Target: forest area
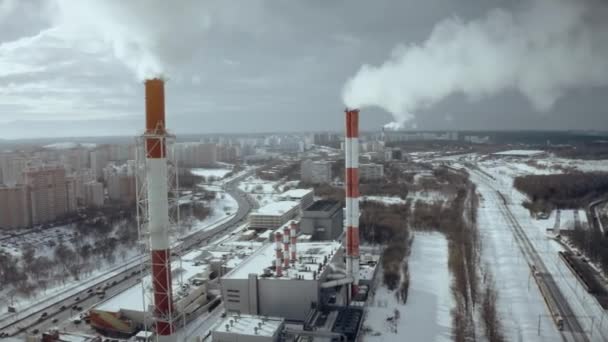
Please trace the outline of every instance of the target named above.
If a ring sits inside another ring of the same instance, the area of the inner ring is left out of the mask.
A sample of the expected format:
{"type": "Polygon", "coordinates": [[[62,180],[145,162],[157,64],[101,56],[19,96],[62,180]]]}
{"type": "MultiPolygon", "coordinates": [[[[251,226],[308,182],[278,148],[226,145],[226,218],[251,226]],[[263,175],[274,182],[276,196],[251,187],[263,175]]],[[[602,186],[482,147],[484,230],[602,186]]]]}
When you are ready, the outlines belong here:
{"type": "MultiPolygon", "coordinates": [[[[430,189],[444,193],[446,198],[435,202],[419,201],[390,205],[369,201],[361,203],[361,237],[363,241],[383,244],[385,248],[382,257],[382,264],[384,272],[383,283],[391,290],[396,290],[397,299],[405,302],[407,298],[409,277],[401,277],[402,273],[408,276],[407,258],[410,252],[410,243],[416,232],[434,231],[442,233],[448,239],[448,267],[452,276],[451,287],[456,306],[451,310],[454,341],[473,341],[478,340],[505,341],[496,305],[498,294],[491,272],[479,264],[481,246],[477,224],[477,210],[479,201],[474,184],[468,178],[468,174],[441,167],[433,169],[431,177],[424,180],[423,184],[410,187],[415,190],[430,189]],[[476,336],[477,326],[481,327],[484,337],[476,336]]],[[[399,178],[410,175],[397,176],[391,171],[390,177],[399,178]]]]}

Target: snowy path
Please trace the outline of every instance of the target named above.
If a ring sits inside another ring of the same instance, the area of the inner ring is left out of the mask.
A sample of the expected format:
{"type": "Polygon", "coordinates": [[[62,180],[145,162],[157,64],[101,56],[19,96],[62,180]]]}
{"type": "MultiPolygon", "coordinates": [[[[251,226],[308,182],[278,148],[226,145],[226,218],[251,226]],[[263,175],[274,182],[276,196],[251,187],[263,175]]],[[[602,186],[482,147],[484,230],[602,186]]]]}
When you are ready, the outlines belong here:
{"type": "Polygon", "coordinates": [[[408,299],[405,305],[397,302],[394,291],[390,291],[384,286],[379,286],[373,299],[368,307],[366,319],[363,325],[374,330],[365,336],[362,341],[396,341],[411,341],[442,342],[452,341],[452,320],[450,312],[454,305],[450,288],[451,278],[448,267],[448,250],[447,241],[441,233],[416,233],[412,247],[412,252],[409,258],[410,283],[408,299]],[[386,319],[395,315],[395,310],[399,310],[399,318],[391,322],[386,319]]]}

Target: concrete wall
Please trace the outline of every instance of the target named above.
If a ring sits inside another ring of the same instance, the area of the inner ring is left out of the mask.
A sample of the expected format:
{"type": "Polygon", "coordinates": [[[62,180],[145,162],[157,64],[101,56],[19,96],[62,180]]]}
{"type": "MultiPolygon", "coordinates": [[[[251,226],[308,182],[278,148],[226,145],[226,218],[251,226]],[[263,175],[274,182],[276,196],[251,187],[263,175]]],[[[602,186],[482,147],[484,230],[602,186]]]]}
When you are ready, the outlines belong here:
{"type": "Polygon", "coordinates": [[[304,211],[300,224],[301,230],[302,233],[312,235],[312,240],[335,240],[342,233],[343,227],[343,216],[341,208],[335,212],[317,211],[304,211]]]}
{"type": "Polygon", "coordinates": [[[278,317],[283,317],[289,320],[304,320],[311,307],[311,303],[318,303],[319,299],[319,280],[307,280],[264,278],[258,278],[254,277],[249,279],[222,279],[222,295],[224,299],[224,304],[227,311],[238,312],[243,314],[262,315],[278,317]]]}
{"type": "Polygon", "coordinates": [[[311,308],[312,303],[318,304],[319,298],[319,283],[315,280],[293,280],[268,278],[258,280],[259,298],[259,314],[277,317],[283,317],[288,320],[292,320],[303,321],[306,317],[311,308]]]}

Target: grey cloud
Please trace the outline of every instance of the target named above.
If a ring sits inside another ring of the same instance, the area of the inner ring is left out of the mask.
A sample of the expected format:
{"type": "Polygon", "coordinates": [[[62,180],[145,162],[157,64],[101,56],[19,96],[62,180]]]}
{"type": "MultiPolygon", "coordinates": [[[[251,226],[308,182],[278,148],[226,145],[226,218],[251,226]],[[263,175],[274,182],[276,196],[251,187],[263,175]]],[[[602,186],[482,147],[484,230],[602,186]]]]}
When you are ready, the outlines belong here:
{"type": "MultiPolygon", "coordinates": [[[[167,92],[168,123],[175,133],[261,131],[342,130],[343,105],[339,94],[343,84],[363,63],[380,64],[397,43],[420,43],[428,37],[436,23],[455,14],[467,21],[481,17],[492,7],[515,8],[529,0],[431,0],[422,2],[414,0],[335,0],[329,1],[211,0],[206,2],[210,15],[209,27],[202,37],[194,42],[199,46],[168,75],[167,92]]],[[[103,42],[90,41],[87,45],[63,32],[54,34],[44,33],[42,39],[29,40],[54,24],[44,17],[36,23],[26,22],[24,28],[7,35],[0,29],[0,76],[3,70],[3,59],[12,64],[20,60],[28,68],[43,68],[37,71],[25,70],[0,78],[0,136],[20,134],[33,136],[49,134],[47,127],[54,125],[48,118],[72,119],[73,125],[60,124],[54,133],[95,135],[136,134],[143,123],[143,87],[103,42]],[[3,44],[21,39],[28,47],[5,55],[3,44]],[[29,123],[44,120],[44,127],[29,123]],[[120,125],[108,123],[122,117],[120,125]],[[8,124],[18,119],[20,124],[8,124]]],[[[417,121],[419,127],[427,129],[453,127],[460,129],[470,127],[491,129],[508,127],[523,128],[550,126],[554,128],[608,128],[605,111],[608,99],[606,87],[589,92],[574,92],[561,98],[548,116],[537,115],[520,95],[508,92],[474,103],[459,97],[449,98],[426,110],[417,121]],[[454,120],[448,123],[444,117],[449,111],[454,120]],[[580,114],[577,120],[572,120],[572,110],[580,114]]],[[[379,129],[391,116],[381,109],[367,109],[362,112],[362,129],[379,129]]]]}

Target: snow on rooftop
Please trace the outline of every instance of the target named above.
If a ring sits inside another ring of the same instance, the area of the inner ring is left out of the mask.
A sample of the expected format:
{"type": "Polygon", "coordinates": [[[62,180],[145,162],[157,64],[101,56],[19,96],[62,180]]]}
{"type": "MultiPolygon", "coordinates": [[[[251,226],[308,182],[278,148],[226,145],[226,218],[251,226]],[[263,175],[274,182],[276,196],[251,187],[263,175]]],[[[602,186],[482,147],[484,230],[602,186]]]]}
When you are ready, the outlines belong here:
{"type": "Polygon", "coordinates": [[[287,212],[300,205],[300,203],[296,201],[280,201],[268,204],[260,208],[252,214],[263,215],[271,215],[275,216],[282,215],[287,212]]]}
{"type": "Polygon", "coordinates": [[[244,335],[253,335],[271,337],[278,333],[284,322],[284,318],[265,317],[249,315],[237,315],[235,314],[226,316],[223,320],[219,322],[213,332],[230,333],[244,335]]]}
{"type": "Polygon", "coordinates": [[[313,190],[311,189],[293,189],[286,191],[281,195],[282,197],[291,198],[298,198],[300,199],[313,192],[313,190]]]}
{"type": "Polygon", "coordinates": [[[513,156],[534,156],[539,155],[545,153],[545,151],[541,150],[505,150],[507,151],[503,151],[494,153],[494,155],[513,156]]]}
{"type": "MultiPolygon", "coordinates": [[[[297,255],[299,260],[291,267],[287,270],[283,269],[283,277],[279,279],[293,279],[299,276],[306,280],[313,280],[313,271],[317,271],[319,263],[323,263],[326,256],[328,261],[330,261],[335,252],[340,248],[341,244],[336,241],[323,241],[321,242],[297,243],[297,255]]],[[[260,275],[264,273],[264,269],[270,267],[276,259],[275,243],[269,243],[253,254],[236,268],[227,274],[224,278],[229,279],[244,279],[248,278],[249,274],[256,274],[260,275]]]]}

